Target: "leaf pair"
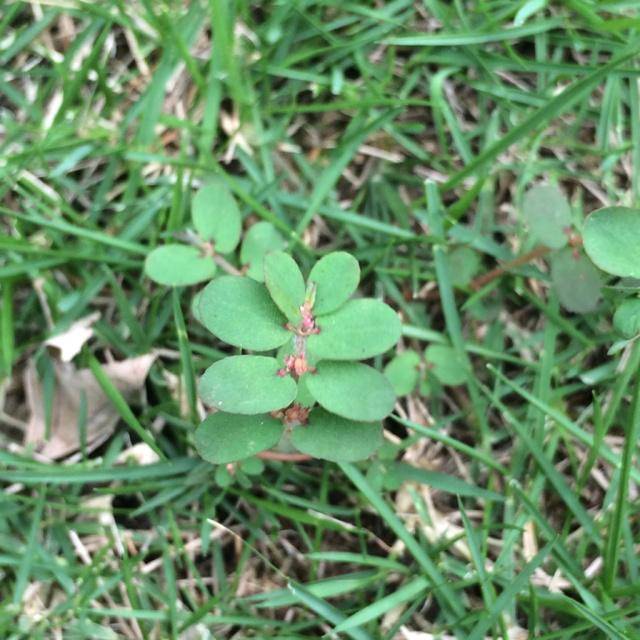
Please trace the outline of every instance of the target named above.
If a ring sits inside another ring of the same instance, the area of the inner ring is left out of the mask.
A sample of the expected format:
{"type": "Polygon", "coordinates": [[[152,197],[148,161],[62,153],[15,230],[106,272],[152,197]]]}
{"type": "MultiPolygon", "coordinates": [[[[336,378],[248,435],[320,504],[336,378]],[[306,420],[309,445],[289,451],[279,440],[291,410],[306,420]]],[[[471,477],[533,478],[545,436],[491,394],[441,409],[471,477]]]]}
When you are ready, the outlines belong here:
{"type": "MultiPolygon", "coordinates": [[[[195,432],[195,445],[200,455],[206,460],[215,464],[223,464],[247,458],[276,445],[283,436],[284,426],[279,420],[269,415],[258,415],[250,416],[220,413],[208,415],[195,432]]],[[[354,422],[329,413],[317,407],[309,415],[308,424],[296,426],[291,433],[291,443],[300,451],[315,457],[334,461],[347,462],[363,459],[372,454],[382,443],[382,429],[380,423],[354,422]]]]}
{"type": "Polygon", "coordinates": [[[558,251],[552,254],[550,259],[551,283],[560,303],[565,309],[577,313],[587,313],[595,310],[601,297],[602,282],[599,273],[585,256],[567,246],[572,225],[571,207],[563,192],[556,185],[536,185],[525,194],[522,205],[522,212],[532,234],[542,245],[558,251]]]}
{"type": "Polygon", "coordinates": [[[240,239],[242,218],[236,202],[228,188],[219,180],[215,180],[202,187],[193,198],[192,207],[192,222],[203,246],[171,244],[158,247],[149,253],[145,261],[145,274],[156,282],[168,286],[188,286],[211,279],[215,275],[216,265],[210,252],[207,252],[206,243],[212,243],[218,253],[226,254],[234,251],[240,239]]]}
{"type": "Polygon", "coordinates": [[[307,287],[299,267],[291,256],[281,251],[273,251],[264,257],[264,277],[266,286],[273,300],[287,318],[295,323],[301,320],[301,308],[307,300],[314,316],[322,316],[336,311],[346,303],[356,290],[360,279],[360,271],[358,263],[351,255],[345,252],[334,252],[325,256],[315,264],[309,275],[307,287]],[[310,299],[306,300],[308,290],[310,299]]]}
{"type": "Polygon", "coordinates": [[[278,348],[293,337],[296,327],[302,322],[301,309],[311,295],[310,306],[318,332],[307,336],[307,350],[310,357],[316,360],[357,360],[369,358],[384,352],[394,345],[400,335],[401,327],[399,319],[393,310],[381,301],[373,299],[360,299],[348,300],[357,286],[360,271],[354,258],[342,252],[327,255],[317,263],[310,273],[307,288],[296,262],[285,253],[278,251],[267,254],[264,261],[265,286],[247,277],[222,276],[211,282],[199,295],[196,314],[205,327],[220,339],[234,346],[255,351],[267,351],[278,348]]]}
{"type": "Polygon", "coordinates": [[[389,382],[380,372],[362,363],[329,361],[320,362],[315,372],[305,374],[298,384],[291,375],[281,375],[281,365],[275,358],[255,355],[240,355],[222,359],[209,367],[200,379],[199,392],[203,402],[221,411],[235,414],[252,415],[280,410],[290,405],[298,396],[300,382],[310,395],[313,401],[317,401],[323,408],[346,419],[358,421],[382,420],[393,408],[395,396],[389,382]]]}
{"type": "MultiPolygon", "coordinates": [[[[432,344],[425,349],[424,358],[428,369],[427,382],[431,374],[443,385],[455,386],[463,384],[467,378],[465,364],[461,362],[455,349],[448,345],[432,344]]],[[[413,391],[420,381],[420,356],[416,351],[408,350],[394,357],[385,368],[384,373],[391,383],[397,396],[407,395],[413,391]]],[[[421,383],[421,387],[426,382],[424,378],[421,383]]]]}

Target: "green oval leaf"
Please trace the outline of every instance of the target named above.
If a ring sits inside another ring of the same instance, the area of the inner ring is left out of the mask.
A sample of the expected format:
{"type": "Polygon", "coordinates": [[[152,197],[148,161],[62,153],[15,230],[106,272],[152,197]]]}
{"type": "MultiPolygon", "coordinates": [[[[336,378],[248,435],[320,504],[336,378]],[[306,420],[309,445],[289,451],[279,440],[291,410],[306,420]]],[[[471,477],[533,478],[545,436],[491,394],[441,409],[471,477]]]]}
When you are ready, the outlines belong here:
{"type": "Polygon", "coordinates": [[[251,457],[243,461],[240,466],[242,471],[246,474],[250,476],[255,475],[260,475],[264,471],[265,465],[263,461],[259,458],[255,457],[251,457]]]}
{"type": "Polygon", "coordinates": [[[220,339],[232,345],[256,351],[264,351],[274,349],[285,343],[293,335],[284,327],[286,320],[271,299],[265,286],[249,278],[232,276],[223,276],[214,280],[205,287],[200,296],[198,318],[206,328],[220,339]]]}
{"type": "Polygon", "coordinates": [[[309,416],[308,424],[298,426],[293,429],[291,440],[294,446],[300,451],[314,457],[337,462],[351,462],[366,459],[382,445],[383,441],[382,425],[378,422],[357,422],[340,417],[318,408],[313,410],[309,416]]]}
{"type": "Polygon", "coordinates": [[[465,365],[459,360],[456,351],[451,346],[433,344],[426,348],[425,353],[425,359],[431,367],[431,371],[442,384],[456,386],[464,383],[466,379],[465,365]]]}
{"type": "Polygon", "coordinates": [[[319,363],[315,373],[307,376],[306,383],[308,390],[320,405],[330,412],[354,421],[380,421],[392,411],[395,401],[395,395],[390,383],[384,375],[371,367],[362,363],[325,361],[319,363]]]}
{"type": "Polygon", "coordinates": [[[214,180],[201,187],[192,200],[192,221],[199,236],[206,241],[213,241],[215,245],[215,250],[220,253],[228,253],[234,250],[238,244],[240,238],[242,219],[238,206],[231,192],[221,180],[214,180]]]}
{"type": "Polygon", "coordinates": [[[214,464],[224,464],[247,458],[256,454],[277,444],[283,431],[283,426],[280,421],[268,415],[249,416],[218,412],[208,416],[196,429],[194,437],[194,443],[197,451],[202,458],[214,464]]]}
{"type": "Polygon", "coordinates": [[[199,395],[205,403],[225,412],[243,414],[256,414],[270,412],[287,406],[296,398],[297,386],[291,375],[279,376],[280,365],[275,358],[249,355],[227,357],[211,365],[199,380],[199,395]]]}
{"type": "Polygon", "coordinates": [[[551,278],[554,289],[562,306],[569,311],[577,313],[587,313],[592,311],[596,308],[601,296],[601,278],[600,274],[587,257],[583,255],[575,256],[572,250],[568,248],[556,254],[551,259],[551,278]]]}
{"type": "Polygon", "coordinates": [[[264,273],[265,283],[272,299],[290,321],[297,323],[301,317],[300,308],[305,303],[305,286],[303,277],[297,264],[291,256],[281,251],[267,253],[264,259],[264,273]]]}
{"type": "Polygon", "coordinates": [[[547,247],[554,249],[563,248],[567,243],[568,237],[564,230],[571,225],[571,209],[568,201],[559,187],[552,185],[536,185],[525,194],[522,205],[522,212],[531,232],[537,240],[547,247]]]}
{"type": "Polygon", "coordinates": [[[614,275],[625,277],[640,278],[640,259],[638,255],[640,244],[640,210],[622,207],[608,207],[596,211],[589,215],[584,226],[583,241],[586,252],[593,262],[602,270],[614,275]]]}
{"type": "Polygon", "coordinates": [[[389,380],[397,396],[403,396],[412,392],[416,387],[419,377],[420,356],[414,351],[408,350],[394,357],[386,366],[384,370],[384,374],[389,380]]]}
{"type": "Polygon", "coordinates": [[[228,470],[226,465],[220,465],[215,469],[214,478],[215,483],[221,488],[227,488],[233,484],[234,477],[228,470]]]}
{"type": "Polygon", "coordinates": [[[358,261],[351,255],[345,252],[332,252],[320,259],[311,270],[308,280],[316,286],[313,314],[317,316],[333,312],[346,303],[356,290],[360,279],[360,269],[358,261]]]}
{"type": "Polygon", "coordinates": [[[617,309],[614,315],[613,321],[615,329],[626,338],[630,338],[634,337],[640,333],[640,299],[635,298],[623,301],[617,309]]]}
{"type": "Polygon", "coordinates": [[[447,259],[452,285],[463,288],[467,286],[476,274],[480,266],[480,258],[477,252],[470,248],[465,246],[461,246],[447,254],[447,259]]]}
{"type": "Polygon", "coordinates": [[[349,360],[365,359],[385,352],[397,342],[401,333],[401,323],[396,313],[387,305],[379,300],[364,298],[349,301],[334,313],[318,318],[316,323],[321,333],[309,336],[307,343],[309,354],[318,359],[349,360]]]}
{"type": "Polygon", "coordinates": [[[251,226],[245,235],[242,244],[240,255],[240,260],[243,265],[248,265],[247,274],[249,277],[262,282],[264,279],[263,268],[264,257],[268,252],[282,249],[286,244],[281,235],[271,223],[265,221],[261,221],[251,226]]]}
{"type": "Polygon", "coordinates": [[[216,265],[211,257],[202,255],[201,251],[196,247],[187,245],[170,244],[156,248],[147,255],[144,267],[146,275],[157,283],[168,286],[188,286],[211,279],[216,271],[216,265]]]}

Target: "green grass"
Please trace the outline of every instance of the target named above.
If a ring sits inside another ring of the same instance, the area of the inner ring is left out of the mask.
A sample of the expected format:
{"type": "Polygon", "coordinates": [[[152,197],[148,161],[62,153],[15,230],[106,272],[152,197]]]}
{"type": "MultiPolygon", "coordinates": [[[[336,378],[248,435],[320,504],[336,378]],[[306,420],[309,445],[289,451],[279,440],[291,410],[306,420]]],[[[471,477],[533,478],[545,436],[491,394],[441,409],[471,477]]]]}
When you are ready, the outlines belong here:
{"type": "Polygon", "coordinates": [[[516,268],[477,291],[456,285],[447,255],[460,244],[477,251],[483,273],[535,247],[518,211],[524,190],[537,179],[557,179],[571,199],[578,228],[585,214],[605,204],[640,205],[639,45],[640,3],[633,0],[544,2],[501,0],[226,2],[6,2],[0,14],[0,558],[0,638],[342,638],[400,640],[432,637],[569,639],[640,638],[640,588],[637,438],[640,422],[639,347],[607,352],[617,338],[610,324],[617,292],[608,287],[597,312],[580,317],[561,311],[543,260],[516,268]],[[219,345],[193,318],[189,306],[197,288],[173,292],[152,284],[141,271],[147,252],[188,229],[191,189],[213,174],[227,181],[249,223],[263,218],[277,226],[303,268],[336,246],[352,252],[362,264],[363,292],[382,297],[403,316],[403,346],[421,351],[430,343],[451,344],[465,371],[465,384],[451,389],[431,382],[429,392],[401,399],[386,426],[388,441],[381,457],[359,465],[267,462],[261,475],[223,489],[214,480],[215,469],[195,456],[191,435],[199,413],[194,378],[220,356],[219,345]],[[18,447],[28,416],[23,373],[32,361],[42,381],[44,411],[51,425],[57,356],[43,341],[97,310],[93,336],[73,362],[89,370],[115,410],[117,426],[98,448],[87,447],[87,406],[81,402],[71,432],[77,432],[78,454],[56,465],[18,447]],[[154,350],[159,354],[140,394],[119,387],[106,374],[108,363],[154,350]],[[117,461],[136,442],[157,454],[150,464],[117,461]],[[181,404],[172,392],[171,380],[180,381],[181,404]]]}

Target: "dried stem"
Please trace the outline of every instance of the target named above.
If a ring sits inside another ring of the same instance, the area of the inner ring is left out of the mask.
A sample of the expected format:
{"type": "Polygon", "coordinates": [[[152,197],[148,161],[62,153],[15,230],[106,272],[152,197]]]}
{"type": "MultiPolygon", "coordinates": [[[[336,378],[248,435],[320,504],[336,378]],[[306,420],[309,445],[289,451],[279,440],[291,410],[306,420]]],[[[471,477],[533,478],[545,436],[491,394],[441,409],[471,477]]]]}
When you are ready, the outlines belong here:
{"type": "Polygon", "coordinates": [[[508,261],[484,274],[475,278],[470,284],[470,288],[474,290],[478,290],[509,271],[528,263],[533,260],[541,257],[552,251],[548,247],[542,246],[538,246],[532,250],[512,260],[508,261]]]}

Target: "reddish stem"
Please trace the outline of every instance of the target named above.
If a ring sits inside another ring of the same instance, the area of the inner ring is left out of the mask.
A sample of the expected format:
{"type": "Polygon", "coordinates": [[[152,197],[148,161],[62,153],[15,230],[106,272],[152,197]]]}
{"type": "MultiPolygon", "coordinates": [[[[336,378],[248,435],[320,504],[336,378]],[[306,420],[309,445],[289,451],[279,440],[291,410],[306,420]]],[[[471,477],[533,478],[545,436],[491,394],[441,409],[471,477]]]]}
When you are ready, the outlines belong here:
{"type": "Polygon", "coordinates": [[[474,290],[478,290],[504,274],[504,273],[528,263],[533,260],[542,257],[551,251],[548,247],[542,246],[538,246],[532,250],[514,259],[509,261],[474,279],[470,284],[470,288],[474,290]]]}
{"type": "Polygon", "coordinates": [[[257,457],[266,460],[278,461],[293,462],[304,462],[314,459],[310,455],[299,453],[287,453],[272,451],[264,451],[257,454],[257,457]]]}

